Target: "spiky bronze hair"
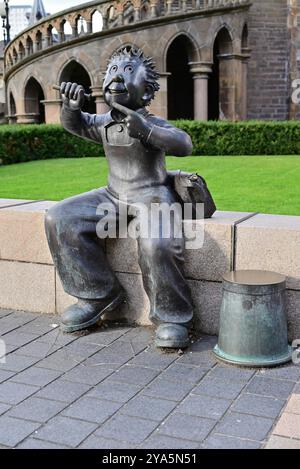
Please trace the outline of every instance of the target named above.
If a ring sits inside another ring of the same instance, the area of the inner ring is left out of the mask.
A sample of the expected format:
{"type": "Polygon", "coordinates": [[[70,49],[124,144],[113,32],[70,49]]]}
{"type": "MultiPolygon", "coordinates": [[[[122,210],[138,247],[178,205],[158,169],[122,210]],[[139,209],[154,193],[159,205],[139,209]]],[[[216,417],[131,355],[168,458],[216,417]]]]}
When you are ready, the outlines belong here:
{"type": "Polygon", "coordinates": [[[108,63],[108,67],[114,60],[121,60],[125,57],[128,57],[137,62],[140,62],[145,67],[146,73],[146,79],[147,85],[151,86],[153,90],[153,94],[161,88],[158,82],[159,77],[159,73],[156,71],[155,64],[152,57],[146,57],[141,49],[137,48],[133,46],[127,45],[128,46],[123,46],[116,51],[114,53],[111,57],[108,63]]]}

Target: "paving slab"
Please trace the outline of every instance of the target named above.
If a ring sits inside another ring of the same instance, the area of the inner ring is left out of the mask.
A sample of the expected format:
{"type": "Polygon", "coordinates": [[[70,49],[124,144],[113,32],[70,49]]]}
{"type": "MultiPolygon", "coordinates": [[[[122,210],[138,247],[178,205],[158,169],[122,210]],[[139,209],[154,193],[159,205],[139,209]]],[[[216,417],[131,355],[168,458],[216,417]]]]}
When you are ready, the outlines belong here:
{"type": "Polygon", "coordinates": [[[300,382],[299,367],[291,364],[273,369],[252,370],[223,365],[216,361],[211,352],[216,342],[216,337],[204,335],[195,338],[190,348],[182,354],[159,351],[153,345],[153,328],[143,327],[134,328],[107,322],[85,334],[63,334],[56,325],[59,318],[2,309],[0,313],[0,331],[10,339],[7,345],[6,363],[0,363],[0,448],[55,449],[59,448],[120,449],[130,448],[161,449],[233,448],[240,449],[298,447],[300,440],[300,382]]]}

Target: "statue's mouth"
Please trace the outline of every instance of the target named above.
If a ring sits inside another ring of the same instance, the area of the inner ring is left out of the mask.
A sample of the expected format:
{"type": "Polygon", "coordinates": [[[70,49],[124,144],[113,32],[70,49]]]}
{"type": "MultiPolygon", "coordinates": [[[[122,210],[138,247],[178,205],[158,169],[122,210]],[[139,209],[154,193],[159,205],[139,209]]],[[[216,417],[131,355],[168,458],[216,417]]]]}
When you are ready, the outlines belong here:
{"type": "Polygon", "coordinates": [[[111,83],[107,89],[108,91],[111,95],[119,95],[127,93],[127,89],[125,85],[122,83],[113,83],[112,84],[111,83]]]}

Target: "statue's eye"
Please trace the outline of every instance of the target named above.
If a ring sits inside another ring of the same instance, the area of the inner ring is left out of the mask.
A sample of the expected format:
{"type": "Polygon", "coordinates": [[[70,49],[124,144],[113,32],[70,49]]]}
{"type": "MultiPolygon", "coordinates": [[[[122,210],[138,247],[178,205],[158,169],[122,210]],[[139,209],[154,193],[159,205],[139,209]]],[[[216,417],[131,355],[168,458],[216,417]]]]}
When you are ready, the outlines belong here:
{"type": "Polygon", "coordinates": [[[127,72],[131,73],[135,70],[134,69],[132,65],[127,65],[124,67],[124,71],[127,72]]]}
{"type": "Polygon", "coordinates": [[[110,70],[110,73],[116,73],[118,70],[118,66],[117,65],[113,65],[110,70]]]}

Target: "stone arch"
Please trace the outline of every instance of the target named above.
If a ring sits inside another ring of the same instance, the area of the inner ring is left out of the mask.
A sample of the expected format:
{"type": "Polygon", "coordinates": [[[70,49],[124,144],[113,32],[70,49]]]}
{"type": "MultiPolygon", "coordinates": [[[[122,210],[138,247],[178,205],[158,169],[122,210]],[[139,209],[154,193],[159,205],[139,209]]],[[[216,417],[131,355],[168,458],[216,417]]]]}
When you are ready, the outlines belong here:
{"type": "Polygon", "coordinates": [[[135,20],[135,14],[134,7],[133,3],[129,0],[124,4],[123,11],[123,20],[125,25],[128,24],[133,23],[135,20]]]}
{"type": "Polygon", "coordinates": [[[38,51],[42,50],[43,46],[43,36],[41,31],[39,29],[36,33],[35,38],[36,50],[38,51]]]}
{"type": "Polygon", "coordinates": [[[165,73],[167,70],[167,54],[170,46],[179,36],[183,36],[186,38],[188,45],[189,43],[188,49],[188,53],[189,61],[192,62],[197,62],[201,60],[201,55],[200,50],[194,37],[189,33],[185,31],[176,31],[176,33],[169,37],[167,41],[164,40],[164,44],[160,44],[163,50],[164,50],[163,57],[163,63],[165,73]]]}
{"type": "Polygon", "coordinates": [[[199,62],[199,54],[194,41],[185,33],[177,33],[168,43],[165,52],[165,68],[168,74],[168,118],[173,120],[182,118],[189,119],[194,119],[194,88],[193,77],[190,68],[190,62],[199,62]]]}
{"type": "MultiPolygon", "coordinates": [[[[82,65],[77,59],[71,59],[65,65],[62,69],[60,74],[58,83],[66,82],[70,82],[77,83],[83,86],[88,94],[92,84],[92,80],[90,74],[87,69],[87,68],[82,65]]],[[[96,113],[96,105],[93,99],[86,103],[82,111],[88,112],[92,114],[96,113]]]]}
{"type": "Polygon", "coordinates": [[[16,104],[14,96],[12,91],[10,91],[9,94],[9,116],[14,117],[16,114],[17,113],[16,108],[16,104]]]}
{"type": "Polygon", "coordinates": [[[67,19],[63,19],[63,20],[60,25],[60,29],[62,38],[62,41],[64,41],[72,37],[73,33],[73,32],[71,24],[67,19]]]}
{"type": "Polygon", "coordinates": [[[87,33],[87,22],[85,18],[81,14],[77,16],[75,20],[76,28],[76,32],[78,36],[83,35],[87,33]]]}
{"type": "Polygon", "coordinates": [[[241,39],[241,46],[242,52],[243,52],[248,49],[249,44],[248,31],[248,26],[246,22],[243,27],[241,39]]]}
{"type": "Polygon", "coordinates": [[[29,76],[25,84],[24,91],[24,100],[25,114],[33,114],[33,118],[35,122],[40,124],[45,122],[45,111],[44,104],[41,102],[45,100],[45,94],[41,84],[34,76],[29,76]]]}
{"type": "Polygon", "coordinates": [[[56,28],[51,24],[49,24],[47,28],[47,34],[46,32],[47,40],[47,46],[50,47],[54,44],[58,42],[58,32],[56,28]]]}
{"type": "Polygon", "coordinates": [[[29,55],[33,54],[33,41],[31,37],[32,36],[27,36],[26,41],[26,46],[27,54],[29,55]]]}
{"type": "Polygon", "coordinates": [[[103,30],[103,17],[102,13],[98,10],[97,9],[93,11],[91,15],[92,27],[92,32],[94,33],[99,32],[103,30]]]}
{"type": "Polygon", "coordinates": [[[7,59],[8,63],[7,61],[7,66],[12,66],[13,64],[13,60],[10,52],[9,51],[7,59]]]}
{"type": "Polygon", "coordinates": [[[140,10],[140,18],[141,20],[145,20],[149,18],[151,14],[151,10],[150,3],[148,0],[142,2],[140,10]]]}
{"type": "Polygon", "coordinates": [[[20,41],[18,47],[18,52],[19,60],[22,60],[25,56],[25,48],[22,41],[20,41]]]}
{"type": "Polygon", "coordinates": [[[16,49],[14,46],[12,53],[13,58],[13,62],[14,64],[18,62],[18,54],[16,49]]]}
{"type": "Polygon", "coordinates": [[[230,60],[229,60],[233,53],[233,34],[224,23],[217,31],[214,36],[214,40],[212,48],[212,72],[209,80],[208,93],[208,119],[213,120],[226,119],[230,113],[228,107],[231,100],[230,94],[232,91],[230,90],[231,76],[234,72],[230,60]]]}
{"type": "Polygon", "coordinates": [[[214,46],[218,37],[222,37],[226,38],[227,42],[227,48],[231,50],[227,51],[230,53],[234,52],[233,51],[233,46],[235,39],[234,29],[227,23],[222,22],[217,28],[212,36],[212,39],[210,45],[211,49],[211,51],[214,46]],[[229,47],[229,43],[231,44],[229,47]]]}

